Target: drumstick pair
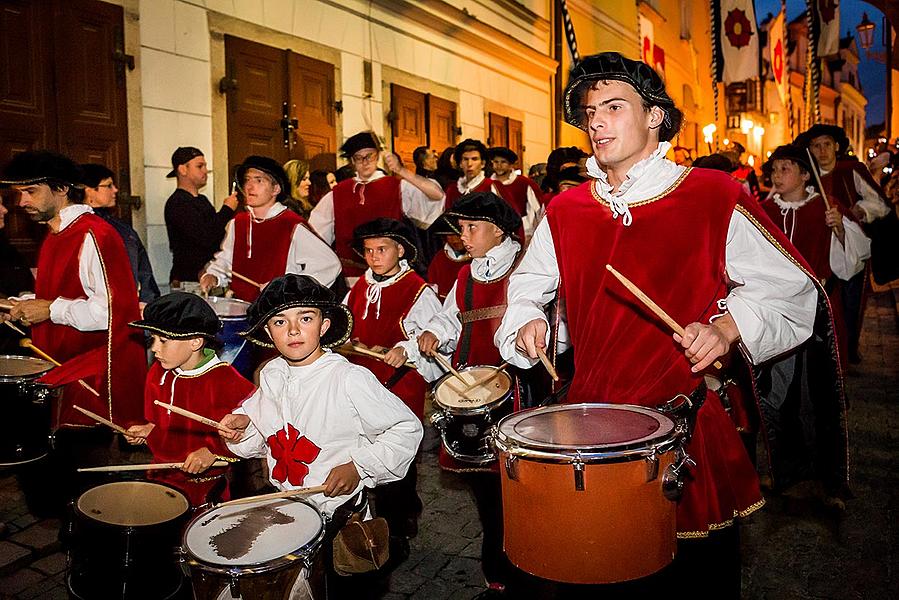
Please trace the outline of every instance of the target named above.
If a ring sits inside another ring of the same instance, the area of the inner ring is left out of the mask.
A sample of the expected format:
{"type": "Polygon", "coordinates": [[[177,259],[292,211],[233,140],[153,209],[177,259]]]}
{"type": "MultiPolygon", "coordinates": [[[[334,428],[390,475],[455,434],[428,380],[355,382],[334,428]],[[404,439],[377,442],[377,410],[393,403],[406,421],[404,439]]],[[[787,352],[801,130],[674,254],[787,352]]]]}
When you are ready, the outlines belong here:
{"type": "MultiPolygon", "coordinates": [[[[181,469],[184,463],[178,462],[171,462],[169,463],[126,464],[84,468],[78,468],[76,472],[121,472],[147,470],[160,470],[181,469]]],[[[217,467],[224,467],[229,465],[228,461],[220,460],[216,460],[210,466],[210,468],[217,467]]]]}

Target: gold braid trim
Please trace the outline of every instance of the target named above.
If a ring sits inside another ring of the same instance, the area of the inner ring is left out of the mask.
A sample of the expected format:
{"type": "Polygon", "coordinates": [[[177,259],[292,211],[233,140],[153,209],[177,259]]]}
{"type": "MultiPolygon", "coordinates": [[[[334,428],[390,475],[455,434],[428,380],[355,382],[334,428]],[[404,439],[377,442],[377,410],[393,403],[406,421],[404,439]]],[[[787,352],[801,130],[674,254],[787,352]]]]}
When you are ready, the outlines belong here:
{"type": "MultiPolygon", "coordinates": [[[[632,208],[646,205],[661,199],[669,194],[680,185],[691,171],[693,167],[688,167],[672,184],[670,187],[653,197],[633,203],[628,203],[628,207],[632,208]]],[[[599,195],[595,188],[596,182],[595,180],[590,184],[589,188],[594,199],[604,206],[608,207],[611,205],[599,195]]]]}
{"type": "Polygon", "coordinates": [[[736,518],[744,518],[748,516],[764,506],[766,502],[764,498],[743,510],[735,511],[732,518],[719,523],[709,524],[706,530],[683,532],[677,532],[677,539],[695,539],[708,537],[710,532],[724,529],[734,524],[736,518]]]}
{"type": "Polygon", "coordinates": [[[214,456],[216,460],[221,460],[230,463],[240,462],[241,458],[223,456],[221,455],[214,455],[214,456]]]}
{"type": "MultiPolygon", "coordinates": [[[[407,311],[400,316],[398,325],[404,337],[409,341],[410,338],[403,324],[403,321],[414,306],[418,299],[424,291],[428,284],[424,283],[415,294],[407,311]]],[[[413,272],[411,268],[402,277],[397,280],[398,281],[406,276],[406,274],[413,272]]]]}

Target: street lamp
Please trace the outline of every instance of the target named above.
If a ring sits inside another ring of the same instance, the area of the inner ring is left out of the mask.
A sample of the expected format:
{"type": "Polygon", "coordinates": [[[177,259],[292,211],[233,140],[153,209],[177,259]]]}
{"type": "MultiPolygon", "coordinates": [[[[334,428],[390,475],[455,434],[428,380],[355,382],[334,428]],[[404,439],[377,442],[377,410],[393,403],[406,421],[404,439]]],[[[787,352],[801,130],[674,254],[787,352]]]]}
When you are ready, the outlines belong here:
{"type": "Polygon", "coordinates": [[[872,21],[870,21],[866,12],[864,12],[862,20],[856,27],[859,37],[860,44],[867,54],[873,44],[874,31],[876,26],[872,21]]]}

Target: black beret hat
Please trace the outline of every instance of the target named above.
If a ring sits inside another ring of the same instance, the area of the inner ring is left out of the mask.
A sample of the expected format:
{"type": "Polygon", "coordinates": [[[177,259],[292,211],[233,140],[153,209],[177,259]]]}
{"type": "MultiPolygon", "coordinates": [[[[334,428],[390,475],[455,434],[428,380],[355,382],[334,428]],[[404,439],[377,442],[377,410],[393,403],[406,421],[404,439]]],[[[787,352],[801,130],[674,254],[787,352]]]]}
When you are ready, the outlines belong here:
{"type": "MultiPolygon", "coordinates": [[[[813,176],[812,162],[814,158],[810,159],[805,147],[794,144],[787,144],[776,148],[762,167],[763,171],[770,173],[773,168],[773,164],[775,160],[788,160],[793,162],[800,166],[803,170],[813,176]]],[[[817,168],[817,162],[814,166],[817,168]]]]}
{"type": "Polygon", "coordinates": [[[220,329],[221,324],[214,310],[204,299],[197,295],[183,292],[173,292],[153,300],[144,308],[143,319],[129,323],[131,326],[151,331],[172,339],[183,339],[199,337],[214,338],[220,329]]]}
{"type": "Polygon", "coordinates": [[[31,185],[45,183],[55,183],[83,189],[83,174],[80,168],[74,161],[63,155],[49,151],[39,150],[23,152],[15,155],[7,165],[0,180],[0,185],[4,186],[19,185],[31,185]]]}
{"type": "Polygon", "coordinates": [[[204,156],[203,152],[197,148],[193,147],[178,147],[173,153],[171,157],[172,170],[165,176],[168,178],[177,177],[177,170],[178,166],[188,163],[194,158],[200,156],[204,156]]]}
{"type": "Polygon", "coordinates": [[[428,229],[428,234],[433,236],[446,235],[459,235],[459,231],[454,227],[452,221],[448,219],[445,213],[439,216],[431,225],[428,229]]]}
{"type": "Polygon", "coordinates": [[[348,159],[361,150],[370,148],[380,151],[382,146],[375,133],[371,131],[365,131],[353,135],[346,140],[340,148],[341,157],[348,159]]]}
{"type": "Polygon", "coordinates": [[[567,167],[561,170],[556,178],[559,184],[579,185],[589,180],[582,172],[579,166],[570,166],[572,167],[567,167]]]}
{"type": "Polygon", "coordinates": [[[342,345],[351,335],[353,324],[353,318],[348,308],[339,302],[332,291],[308,275],[288,274],[274,279],[267,284],[259,296],[250,306],[247,311],[248,329],[239,333],[257,345],[270,348],[274,347],[264,330],[264,326],[272,316],[284,310],[299,307],[311,307],[320,309],[325,317],[331,320],[330,326],[319,342],[324,349],[342,345]]]}
{"type": "Polygon", "coordinates": [[[459,143],[455,148],[453,154],[454,159],[457,165],[461,165],[462,155],[467,152],[474,151],[478,151],[482,159],[487,160],[487,148],[481,141],[469,138],[459,143]]]}
{"type": "Polygon", "coordinates": [[[523,223],[519,214],[504,200],[492,192],[485,191],[466,194],[459,199],[445,215],[452,225],[458,229],[458,220],[463,219],[475,221],[484,221],[491,222],[508,235],[517,235],[523,223]]]}
{"type": "Polygon", "coordinates": [[[675,103],[666,91],[664,81],[653,68],[643,62],[629,59],[616,52],[606,52],[586,57],[571,69],[567,86],[564,95],[565,118],[568,123],[581,129],[585,129],[582,106],[584,89],[597,80],[617,80],[630,84],[648,104],[658,106],[664,109],[675,108],[675,103]]]}
{"type": "Polygon", "coordinates": [[[255,169],[263,172],[271,176],[280,187],[280,191],[277,197],[278,202],[283,202],[287,197],[290,189],[287,176],[282,166],[276,160],[263,156],[253,155],[247,157],[242,163],[236,167],[235,176],[238,182],[242,183],[244,177],[248,169],[255,169]]]}
{"type": "Polygon", "coordinates": [[[491,160],[496,157],[502,158],[513,164],[517,162],[518,158],[517,154],[509,148],[503,147],[491,147],[488,152],[488,160],[491,160]]]}
{"type": "Polygon", "coordinates": [[[849,146],[849,140],[844,129],[836,125],[822,124],[816,124],[795,138],[793,143],[798,146],[803,147],[808,147],[815,138],[823,136],[830,136],[834,141],[838,147],[836,152],[845,152],[849,146]]]}
{"type": "Polygon", "coordinates": [[[403,246],[405,250],[403,258],[411,263],[417,259],[417,249],[413,241],[414,235],[409,226],[398,220],[381,217],[357,226],[353,232],[352,249],[364,259],[364,240],[371,238],[391,238],[403,246]]]}

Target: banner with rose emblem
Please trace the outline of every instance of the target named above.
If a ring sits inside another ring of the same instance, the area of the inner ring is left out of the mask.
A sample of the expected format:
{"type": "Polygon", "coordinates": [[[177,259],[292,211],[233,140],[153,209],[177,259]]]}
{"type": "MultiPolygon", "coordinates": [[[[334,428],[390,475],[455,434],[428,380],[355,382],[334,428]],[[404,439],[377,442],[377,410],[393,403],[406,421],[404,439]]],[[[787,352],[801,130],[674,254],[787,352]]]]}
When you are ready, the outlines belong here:
{"type": "Polygon", "coordinates": [[[788,79],[789,75],[787,65],[785,29],[785,15],[782,10],[778,15],[771,23],[768,30],[768,39],[769,59],[771,70],[782,104],[787,106],[787,96],[789,88],[788,79]]]}
{"type": "Polygon", "coordinates": [[[758,77],[759,55],[758,34],[754,11],[754,4],[752,0],[720,0],[720,22],[718,28],[723,66],[722,80],[726,83],[739,82],[758,77]]]}

